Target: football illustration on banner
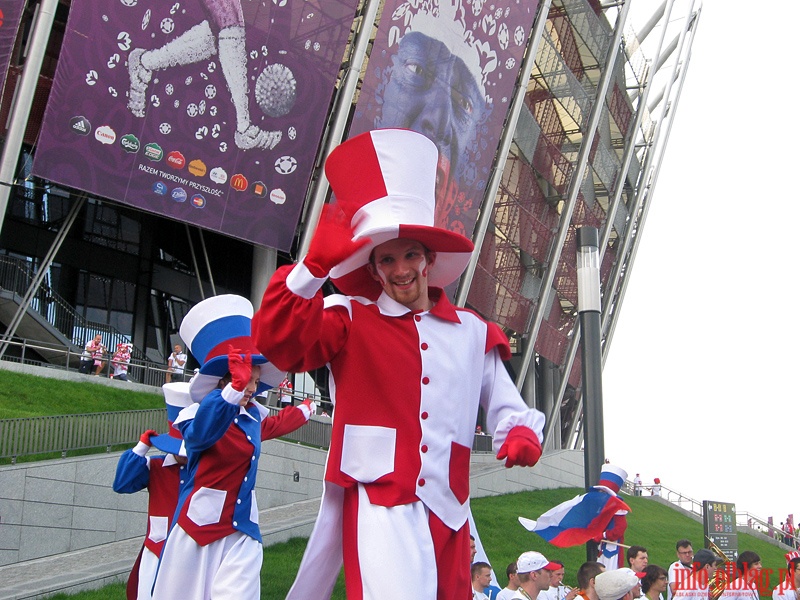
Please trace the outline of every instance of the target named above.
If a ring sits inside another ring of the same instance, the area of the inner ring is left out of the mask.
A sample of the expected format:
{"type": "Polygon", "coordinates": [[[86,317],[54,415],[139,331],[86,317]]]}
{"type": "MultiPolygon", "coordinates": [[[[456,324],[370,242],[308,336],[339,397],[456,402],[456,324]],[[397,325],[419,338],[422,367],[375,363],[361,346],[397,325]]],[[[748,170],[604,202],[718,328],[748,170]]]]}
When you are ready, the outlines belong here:
{"type": "Polygon", "coordinates": [[[153,0],[73,0],[58,66],[42,127],[32,171],[41,178],[263,246],[289,251],[312,173],[357,0],[341,0],[320,10],[304,0],[182,0],[176,3],[153,0]],[[278,202],[269,201],[271,190],[279,189],[278,202]]]}
{"type": "Polygon", "coordinates": [[[271,64],[264,68],[256,81],[255,88],[255,96],[258,105],[267,116],[274,117],[279,117],[289,113],[293,106],[296,98],[296,91],[297,83],[293,73],[289,68],[281,64],[271,64]]]}
{"type": "MultiPolygon", "coordinates": [[[[215,2],[209,0],[204,4],[218,30],[216,34],[212,31],[209,20],[205,20],[162,46],[152,49],[137,48],[132,50],[127,58],[130,83],[128,107],[135,116],[144,117],[147,100],[147,91],[154,72],[178,65],[184,65],[204,61],[217,54],[236,112],[236,130],[233,138],[238,147],[245,150],[256,148],[272,149],[281,139],[282,131],[265,131],[250,122],[244,18],[240,1],[215,2]]],[[[162,21],[162,32],[171,33],[175,26],[170,18],[162,21]],[[169,31],[163,29],[167,23],[169,31]]]]}

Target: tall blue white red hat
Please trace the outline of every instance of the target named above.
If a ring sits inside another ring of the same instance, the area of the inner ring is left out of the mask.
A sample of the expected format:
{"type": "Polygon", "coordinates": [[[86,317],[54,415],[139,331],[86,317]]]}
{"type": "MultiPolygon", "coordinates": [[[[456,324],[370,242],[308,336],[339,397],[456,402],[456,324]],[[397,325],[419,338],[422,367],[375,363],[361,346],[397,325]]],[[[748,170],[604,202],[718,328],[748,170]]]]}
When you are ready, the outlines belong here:
{"type": "Polygon", "coordinates": [[[169,429],[168,433],[150,437],[151,445],[160,450],[169,454],[186,456],[181,433],[173,425],[180,411],[193,403],[190,396],[188,382],[165,383],[162,387],[166,404],[169,429]]]}
{"type": "Polygon", "coordinates": [[[180,336],[200,365],[200,369],[189,383],[189,393],[193,402],[200,402],[209,392],[218,387],[219,380],[228,373],[228,353],[231,346],[243,356],[247,354],[251,355],[252,364],[261,366],[260,384],[253,396],[277,385],[283,377],[283,372],[275,368],[260,352],[255,346],[251,337],[251,322],[254,312],[253,306],[248,299],[237,295],[219,295],[204,300],[190,309],[185,316],[180,327],[180,336]]]}
{"type": "Polygon", "coordinates": [[[467,266],[473,249],[472,241],[460,234],[435,226],[435,194],[438,158],[436,144],[420,133],[403,129],[379,129],[353,137],[335,148],[327,158],[325,171],[338,205],[350,221],[354,241],[367,238],[371,241],[331,270],[331,280],[344,294],[374,298],[381,294],[381,286],[371,276],[367,268],[371,252],[377,246],[392,239],[403,238],[416,240],[437,254],[435,262],[429,269],[428,281],[431,286],[444,287],[457,279],[467,266]]]}
{"type": "Polygon", "coordinates": [[[617,495],[627,479],[627,472],[619,467],[607,463],[602,466],[599,480],[597,485],[592,487],[613,495],[617,495]]]}

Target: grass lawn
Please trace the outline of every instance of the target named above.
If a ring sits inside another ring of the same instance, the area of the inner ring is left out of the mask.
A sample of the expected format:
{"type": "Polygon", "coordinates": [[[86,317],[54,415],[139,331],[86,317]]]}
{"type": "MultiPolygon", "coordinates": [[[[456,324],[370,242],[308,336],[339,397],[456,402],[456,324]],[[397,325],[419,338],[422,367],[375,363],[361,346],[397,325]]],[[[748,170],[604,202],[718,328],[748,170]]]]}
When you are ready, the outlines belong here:
{"type": "Polygon", "coordinates": [[[149,393],[123,389],[90,383],[92,376],[87,376],[87,383],[67,381],[14,372],[0,369],[0,419],[6,419],[56,415],[160,408],[164,408],[164,401],[159,389],[149,393]]]}
{"type": "MultiPolygon", "coordinates": [[[[544,542],[540,537],[525,530],[517,521],[517,516],[535,518],[553,506],[580,493],[578,488],[516,493],[503,496],[473,499],[472,505],[473,512],[485,549],[501,582],[505,585],[504,574],[506,565],[515,560],[522,551],[538,550],[551,559],[560,559],[566,564],[566,584],[574,585],[577,568],[585,561],[585,550],[583,546],[561,549],[544,542]]],[[[651,564],[658,564],[666,568],[675,560],[675,542],[684,537],[693,541],[695,550],[703,546],[702,525],[665,506],[646,498],[624,497],[631,509],[625,543],[647,546],[651,564]]],[[[307,541],[303,539],[295,539],[265,549],[262,571],[262,599],[275,600],[284,599],[296,573],[307,541]]],[[[762,557],[764,568],[773,570],[769,586],[777,585],[778,570],[785,567],[784,550],[748,535],[738,534],[738,550],[754,550],[762,557]]],[[[114,585],[92,592],[87,592],[72,596],[59,595],[52,597],[61,600],[125,600],[124,585],[114,585]]],[[[335,600],[346,600],[342,575],[331,597],[335,600]]],[[[408,573],[412,583],[414,574],[408,573]]]]}

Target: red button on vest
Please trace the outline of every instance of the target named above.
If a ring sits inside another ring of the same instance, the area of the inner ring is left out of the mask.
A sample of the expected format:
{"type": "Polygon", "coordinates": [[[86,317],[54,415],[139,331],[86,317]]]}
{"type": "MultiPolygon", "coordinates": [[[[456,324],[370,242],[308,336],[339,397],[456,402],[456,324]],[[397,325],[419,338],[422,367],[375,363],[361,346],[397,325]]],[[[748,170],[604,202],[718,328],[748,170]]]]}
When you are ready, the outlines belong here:
{"type": "Polygon", "coordinates": [[[428,414],[427,412],[423,412],[422,414],[421,412],[421,417],[424,421],[425,420],[428,418],[428,414]]]}
{"type": "Polygon", "coordinates": [[[427,377],[423,377],[422,381],[423,385],[427,385],[430,381],[431,380],[427,377]]]}
{"type": "Polygon", "coordinates": [[[418,485],[421,487],[425,485],[425,480],[424,478],[420,478],[418,482],[418,485]]]}
{"type": "Polygon", "coordinates": [[[429,347],[427,343],[422,343],[421,346],[421,348],[423,351],[428,349],[428,347],[429,347]]]}
{"type": "Polygon", "coordinates": [[[428,449],[428,446],[426,445],[422,445],[421,448],[421,452],[423,453],[427,453],[428,449]]]}
{"type": "Polygon", "coordinates": [[[414,316],[415,321],[420,322],[421,320],[421,316],[417,315],[414,316]]]}

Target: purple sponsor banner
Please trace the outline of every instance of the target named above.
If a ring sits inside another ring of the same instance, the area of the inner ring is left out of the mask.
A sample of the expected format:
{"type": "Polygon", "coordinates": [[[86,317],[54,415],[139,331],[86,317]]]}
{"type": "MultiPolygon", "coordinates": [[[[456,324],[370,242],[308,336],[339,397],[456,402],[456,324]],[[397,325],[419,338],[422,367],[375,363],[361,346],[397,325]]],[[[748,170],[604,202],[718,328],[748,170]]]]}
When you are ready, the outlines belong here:
{"type": "Polygon", "coordinates": [[[335,82],[355,9],[356,0],[326,0],[324,12],[317,3],[294,0],[73,0],[68,25],[33,167],[36,175],[155,213],[266,246],[289,251],[308,185],[335,82]]]}
{"type": "Polygon", "coordinates": [[[17,35],[21,14],[26,1],[23,0],[0,0],[0,94],[4,86],[9,66],[12,51],[17,35]]]}
{"type": "Polygon", "coordinates": [[[437,185],[437,225],[470,236],[473,230],[479,206],[484,194],[528,38],[537,10],[538,0],[502,0],[495,2],[480,0],[388,0],[384,8],[350,134],[355,135],[374,128],[403,127],[423,133],[438,145],[440,157],[437,185]]]}

